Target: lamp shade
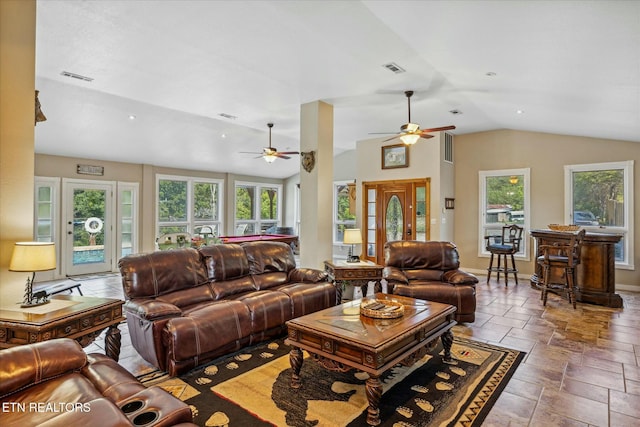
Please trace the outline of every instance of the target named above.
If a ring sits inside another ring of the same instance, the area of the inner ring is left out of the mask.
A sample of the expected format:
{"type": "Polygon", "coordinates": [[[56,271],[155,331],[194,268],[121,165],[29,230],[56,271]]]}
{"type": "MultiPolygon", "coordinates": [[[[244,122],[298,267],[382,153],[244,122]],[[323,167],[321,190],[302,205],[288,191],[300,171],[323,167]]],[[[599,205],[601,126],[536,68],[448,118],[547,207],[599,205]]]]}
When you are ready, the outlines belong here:
{"type": "Polygon", "coordinates": [[[400,140],[406,145],[412,145],[416,143],[419,139],[420,138],[420,134],[407,133],[400,136],[400,140]]]}
{"type": "Polygon", "coordinates": [[[9,271],[24,272],[31,272],[51,270],[56,269],[56,261],[55,244],[52,242],[16,242],[14,248],[9,266],[9,271]]]}
{"type": "Polygon", "coordinates": [[[343,244],[360,244],[362,243],[362,239],[360,229],[346,229],[344,232],[343,244]]]}

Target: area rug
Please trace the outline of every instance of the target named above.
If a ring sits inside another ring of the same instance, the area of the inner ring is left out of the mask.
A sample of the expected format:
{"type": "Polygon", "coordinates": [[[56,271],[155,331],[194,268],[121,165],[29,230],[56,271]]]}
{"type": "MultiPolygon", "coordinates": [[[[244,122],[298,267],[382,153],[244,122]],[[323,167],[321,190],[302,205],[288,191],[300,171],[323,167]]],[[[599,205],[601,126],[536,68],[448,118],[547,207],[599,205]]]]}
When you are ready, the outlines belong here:
{"type": "MultiPolygon", "coordinates": [[[[305,357],[301,372],[303,387],[297,390],[290,388],[291,370],[288,357],[289,347],[280,339],[253,347],[198,368],[178,378],[172,378],[158,372],[144,375],[139,379],[148,386],[157,385],[189,404],[194,415],[194,422],[201,426],[304,426],[353,427],[366,426],[366,409],[368,405],[365,390],[366,373],[354,371],[343,373],[329,371],[305,357]]],[[[410,367],[399,365],[391,369],[382,377],[383,393],[380,404],[381,426],[406,427],[417,426],[479,426],[504,388],[524,356],[523,352],[455,337],[451,352],[457,363],[453,365],[443,363],[441,344],[410,367]]]]}

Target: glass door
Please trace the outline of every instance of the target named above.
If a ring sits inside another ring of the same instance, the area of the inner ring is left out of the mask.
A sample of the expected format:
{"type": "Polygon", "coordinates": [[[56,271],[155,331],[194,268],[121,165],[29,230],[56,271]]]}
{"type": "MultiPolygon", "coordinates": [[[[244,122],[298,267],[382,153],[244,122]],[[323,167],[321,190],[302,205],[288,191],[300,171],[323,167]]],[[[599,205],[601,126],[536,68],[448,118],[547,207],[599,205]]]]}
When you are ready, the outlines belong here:
{"type": "Polygon", "coordinates": [[[99,181],[64,180],[63,184],[65,197],[63,218],[65,227],[63,261],[65,268],[64,274],[71,276],[76,275],[112,271],[113,267],[113,252],[115,239],[113,231],[114,211],[115,213],[113,200],[115,183],[99,181]]]}

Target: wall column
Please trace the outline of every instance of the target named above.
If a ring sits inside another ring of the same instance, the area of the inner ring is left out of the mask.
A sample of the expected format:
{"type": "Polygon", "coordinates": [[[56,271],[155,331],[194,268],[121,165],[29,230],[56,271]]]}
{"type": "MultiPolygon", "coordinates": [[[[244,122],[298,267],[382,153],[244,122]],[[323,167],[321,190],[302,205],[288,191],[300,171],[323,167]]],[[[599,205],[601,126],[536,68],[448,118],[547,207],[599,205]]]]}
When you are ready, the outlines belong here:
{"type": "Polygon", "coordinates": [[[332,239],[333,185],[333,106],[319,101],[301,105],[301,121],[300,142],[301,152],[315,151],[315,167],[311,172],[307,172],[301,165],[300,174],[301,219],[300,230],[300,264],[304,267],[323,269],[324,260],[330,260],[332,256],[332,239]]]}
{"type": "MultiPolygon", "coordinates": [[[[35,89],[35,49],[36,27],[36,0],[1,0],[0,5],[0,263],[0,306],[16,308],[15,302],[22,302],[24,286],[28,273],[19,273],[9,272],[8,268],[15,241],[33,241],[34,181],[35,156],[34,151],[35,89]]],[[[46,103],[42,108],[46,115],[46,103]]]]}

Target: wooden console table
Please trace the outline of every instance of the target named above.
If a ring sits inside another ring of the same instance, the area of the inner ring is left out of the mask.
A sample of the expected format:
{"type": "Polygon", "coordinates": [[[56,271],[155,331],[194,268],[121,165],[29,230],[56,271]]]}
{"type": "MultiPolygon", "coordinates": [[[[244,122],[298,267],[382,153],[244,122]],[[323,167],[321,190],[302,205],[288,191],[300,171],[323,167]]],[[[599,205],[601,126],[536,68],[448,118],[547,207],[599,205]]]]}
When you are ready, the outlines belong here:
{"type": "MultiPolygon", "coordinates": [[[[344,292],[347,286],[359,286],[362,290],[365,296],[369,280],[377,282],[376,287],[376,292],[380,292],[380,285],[379,283],[382,278],[382,271],[384,267],[369,261],[362,261],[354,263],[349,263],[343,260],[324,261],[325,271],[329,275],[329,280],[335,284],[339,292],[344,292]]],[[[351,293],[341,294],[339,300],[346,301],[352,299],[353,293],[351,289],[351,293]]]]}
{"type": "MultiPolygon", "coordinates": [[[[576,286],[577,284],[576,300],[580,302],[599,304],[615,308],[619,308],[623,306],[622,298],[615,291],[615,244],[619,242],[622,236],[613,234],[597,233],[586,232],[581,251],[581,262],[577,269],[576,286]]],[[[548,245],[560,242],[567,243],[570,237],[570,233],[547,230],[531,230],[531,235],[535,240],[536,246],[536,258],[541,255],[538,248],[542,245],[548,245]]],[[[538,288],[539,279],[542,275],[542,267],[536,263],[534,275],[530,279],[532,287],[538,288]]],[[[564,279],[559,271],[552,270],[550,281],[554,283],[564,283],[564,279]]]]}
{"type": "Polygon", "coordinates": [[[104,329],[109,328],[105,339],[105,351],[108,356],[117,361],[120,353],[121,339],[118,324],[125,319],[122,314],[122,308],[124,301],[116,299],[89,297],[70,295],[54,295],[50,303],[32,308],[26,308],[4,309],[0,310],[0,348],[6,348],[64,337],[74,339],[85,347],[94,341],[104,329]]]}

